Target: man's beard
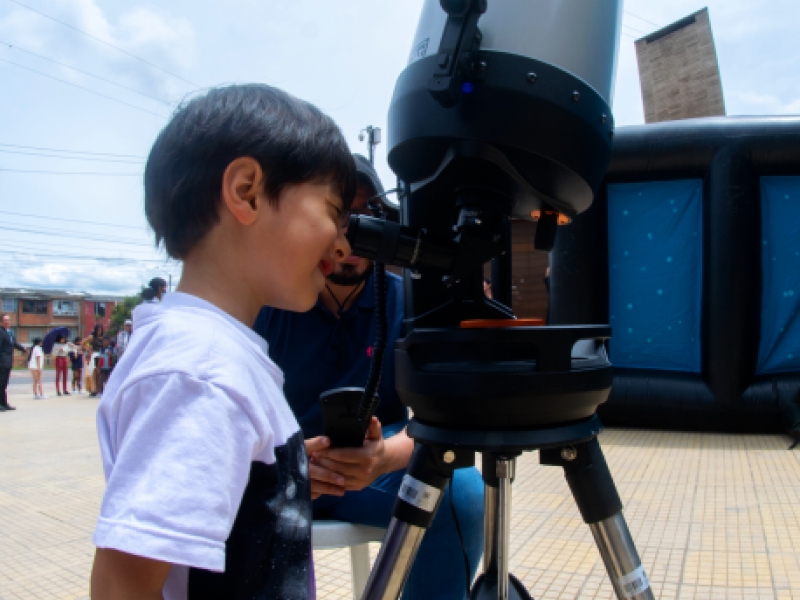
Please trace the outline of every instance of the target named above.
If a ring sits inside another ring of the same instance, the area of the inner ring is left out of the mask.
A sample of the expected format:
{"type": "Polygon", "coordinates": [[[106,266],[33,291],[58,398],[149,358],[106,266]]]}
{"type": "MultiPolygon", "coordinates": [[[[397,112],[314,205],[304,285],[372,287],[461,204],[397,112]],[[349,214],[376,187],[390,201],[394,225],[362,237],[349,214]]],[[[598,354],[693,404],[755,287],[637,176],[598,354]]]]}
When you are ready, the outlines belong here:
{"type": "Polygon", "coordinates": [[[358,273],[355,265],[344,264],[341,268],[341,272],[336,273],[332,273],[326,277],[332,284],[349,287],[356,286],[367,280],[374,270],[374,265],[371,261],[368,266],[362,273],[358,273]]]}

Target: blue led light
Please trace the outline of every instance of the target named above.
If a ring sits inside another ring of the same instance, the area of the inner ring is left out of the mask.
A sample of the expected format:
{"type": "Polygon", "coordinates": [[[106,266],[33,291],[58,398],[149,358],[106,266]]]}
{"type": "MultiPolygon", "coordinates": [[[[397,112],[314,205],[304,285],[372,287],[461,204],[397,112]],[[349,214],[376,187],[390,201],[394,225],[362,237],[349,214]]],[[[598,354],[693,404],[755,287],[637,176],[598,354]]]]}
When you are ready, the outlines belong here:
{"type": "Polygon", "coordinates": [[[464,82],[462,86],[462,90],[465,94],[469,94],[473,92],[474,88],[473,84],[470,82],[464,82]]]}

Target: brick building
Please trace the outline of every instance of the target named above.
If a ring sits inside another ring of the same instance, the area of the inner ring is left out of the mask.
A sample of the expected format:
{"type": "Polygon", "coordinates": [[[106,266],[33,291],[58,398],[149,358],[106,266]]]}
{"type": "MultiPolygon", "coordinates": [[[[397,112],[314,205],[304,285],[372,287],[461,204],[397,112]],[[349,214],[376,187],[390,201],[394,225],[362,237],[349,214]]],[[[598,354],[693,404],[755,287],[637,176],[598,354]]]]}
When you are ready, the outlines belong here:
{"type": "MultiPolygon", "coordinates": [[[[98,322],[108,329],[112,312],[116,303],[122,301],[122,297],[93,295],[81,292],[71,292],[62,290],[42,289],[0,288],[0,297],[2,304],[0,312],[9,315],[11,319],[11,331],[20,343],[27,346],[37,337],[43,337],[50,330],[57,327],[67,327],[69,331],[69,338],[83,337],[89,334],[98,322]]],[[[23,357],[15,352],[15,366],[23,365],[23,357]]]]}
{"type": "Polygon", "coordinates": [[[635,42],[646,123],[651,123],[709,116],[721,116],[726,115],[718,62],[707,8],[704,8],[635,42]]]}
{"type": "MultiPolygon", "coordinates": [[[[549,264],[549,253],[534,249],[534,240],[536,229],[536,223],[531,221],[514,219],[511,224],[512,228],[512,304],[511,308],[518,318],[546,318],[549,302],[549,296],[544,281],[544,277],[549,264]]],[[[491,278],[491,266],[488,262],[484,268],[484,276],[491,278]]]]}

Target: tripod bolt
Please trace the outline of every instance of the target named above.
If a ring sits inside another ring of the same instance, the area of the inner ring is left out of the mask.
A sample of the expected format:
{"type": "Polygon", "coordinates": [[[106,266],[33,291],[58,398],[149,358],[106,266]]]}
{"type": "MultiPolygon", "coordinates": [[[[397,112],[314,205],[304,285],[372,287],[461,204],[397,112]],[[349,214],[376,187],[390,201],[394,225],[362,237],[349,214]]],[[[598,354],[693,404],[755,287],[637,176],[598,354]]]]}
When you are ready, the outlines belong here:
{"type": "Polygon", "coordinates": [[[450,464],[454,462],[456,457],[455,453],[451,450],[448,450],[443,453],[443,460],[446,464],[450,464]]]}
{"type": "Polygon", "coordinates": [[[571,446],[562,448],[560,455],[562,459],[566,461],[572,461],[576,459],[578,454],[577,449],[571,446]]]}

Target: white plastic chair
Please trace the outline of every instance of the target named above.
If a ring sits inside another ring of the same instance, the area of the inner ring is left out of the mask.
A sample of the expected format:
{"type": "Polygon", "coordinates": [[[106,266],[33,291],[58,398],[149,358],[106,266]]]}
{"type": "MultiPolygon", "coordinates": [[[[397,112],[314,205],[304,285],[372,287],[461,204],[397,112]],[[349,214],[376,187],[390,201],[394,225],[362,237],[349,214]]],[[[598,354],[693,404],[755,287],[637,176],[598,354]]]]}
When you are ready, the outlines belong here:
{"type": "Polygon", "coordinates": [[[354,600],[360,600],[368,579],[370,571],[370,564],[368,542],[382,542],[386,529],[372,527],[333,520],[314,520],[313,524],[312,543],[314,549],[350,548],[352,588],[354,600]]]}

